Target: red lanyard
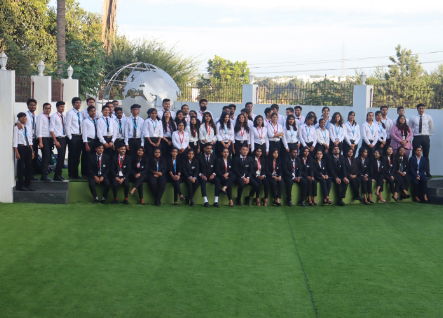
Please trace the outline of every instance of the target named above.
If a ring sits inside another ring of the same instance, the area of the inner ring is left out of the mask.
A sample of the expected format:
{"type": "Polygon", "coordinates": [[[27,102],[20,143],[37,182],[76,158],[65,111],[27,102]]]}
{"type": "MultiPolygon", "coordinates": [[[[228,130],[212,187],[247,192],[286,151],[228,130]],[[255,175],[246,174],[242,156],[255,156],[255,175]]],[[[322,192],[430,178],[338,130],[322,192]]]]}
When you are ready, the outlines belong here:
{"type": "Polygon", "coordinates": [[[262,140],[263,138],[263,127],[259,127],[261,128],[257,128],[258,136],[259,134],[259,139],[262,140]]]}
{"type": "Polygon", "coordinates": [[[124,159],[124,155],[123,157],[119,156],[118,159],[118,164],[120,168],[121,171],[123,165],[124,159]]]}
{"type": "Polygon", "coordinates": [[[178,132],[179,140],[181,145],[183,144],[184,140],[184,132],[178,132]]]}
{"type": "Polygon", "coordinates": [[[227,160],[224,160],[225,172],[227,172],[228,171],[227,160]]]}
{"type": "Polygon", "coordinates": [[[276,171],[276,161],[274,158],[273,163],[273,171],[276,171]]]}
{"type": "Polygon", "coordinates": [[[100,154],[98,157],[98,167],[100,170],[101,166],[102,158],[100,154]]]}
{"type": "Polygon", "coordinates": [[[207,124],[206,123],[206,128],[208,136],[211,134],[211,126],[207,124]]]}
{"type": "Polygon", "coordinates": [[[257,166],[259,171],[261,171],[261,163],[259,158],[255,159],[257,160],[257,166]]]}
{"type": "Polygon", "coordinates": [[[246,130],[242,127],[240,130],[240,134],[243,138],[245,131],[246,130]]]}
{"type": "Polygon", "coordinates": [[[278,132],[278,122],[276,126],[274,126],[271,122],[271,125],[274,131],[274,137],[278,132]]]}

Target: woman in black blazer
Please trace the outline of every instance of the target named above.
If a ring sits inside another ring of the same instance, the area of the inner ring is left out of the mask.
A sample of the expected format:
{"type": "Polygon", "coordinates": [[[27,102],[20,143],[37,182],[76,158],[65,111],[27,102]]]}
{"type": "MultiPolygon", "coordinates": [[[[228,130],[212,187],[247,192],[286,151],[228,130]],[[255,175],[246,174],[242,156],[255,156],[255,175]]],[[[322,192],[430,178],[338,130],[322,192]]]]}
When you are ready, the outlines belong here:
{"type": "Polygon", "coordinates": [[[170,156],[167,160],[166,169],[167,167],[167,180],[173,185],[174,193],[174,205],[178,205],[178,199],[183,202],[184,198],[181,192],[180,188],[181,180],[181,161],[178,157],[178,148],[173,148],[170,152],[170,156]]]}
{"type": "Polygon", "coordinates": [[[395,201],[398,201],[399,197],[398,192],[396,185],[395,178],[395,168],[393,150],[392,146],[387,146],[385,150],[386,152],[384,158],[385,174],[384,178],[388,184],[392,197],[395,201]]]}
{"type": "MultiPolygon", "coordinates": [[[[315,154],[315,159],[313,163],[313,171],[314,177],[316,182],[319,182],[322,193],[323,201],[322,201],[324,205],[328,205],[333,204],[329,197],[331,186],[331,178],[329,175],[327,164],[326,160],[323,159],[323,152],[319,149],[315,154]]],[[[316,185],[315,183],[314,191],[314,195],[317,196],[316,185]]]]}
{"type": "Polygon", "coordinates": [[[269,183],[268,168],[265,156],[264,157],[263,151],[261,147],[257,147],[255,150],[252,163],[252,173],[251,178],[256,185],[256,187],[251,189],[250,197],[255,197],[255,201],[257,206],[261,205],[266,206],[268,205],[269,187],[269,183]],[[264,194],[262,203],[260,200],[260,185],[263,185],[264,194]]]}
{"type": "Polygon", "coordinates": [[[136,152],[136,156],[133,158],[131,166],[130,181],[134,184],[129,194],[133,195],[137,190],[138,192],[139,200],[139,204],[144,204],[143,185],[146,179],[147,173],[147,167],[148,169],[147,161],[144,155],[144,147],[139,147],[136,152]]]}
{"type": "Polygon", "coordinates": [[[360,154],[357,159],[357,163],[358,171],[361,187],[362,203],[367,204],[365,205],[374,203],[372,200],[372,188],[371,169],[369,160],[368,155],[368,148],[360,148],[360,154]]]}
{"type": "Polygon", "coordinates": [[[411,180],[413,188],[413,197],[416,202],[422,202],[426,203],[429,202],[427,182],[430,175],[429,166],[429,162],[427,158],[422,155],[423,152],[420,146],[414,150],[414,154],[412,156],[409,160],[409,173],[411,180]]]}
{"type": "Polygon", "coordinates": [[[354,156],[354,151],[352,148],[348,148],[346,153],[345,160],[346,171],[347,175],[346,176],[350,183],[350,187],[352,192],[353,198],[353,200],[357,200],[361,201],[360,190],[360,181],[358,171],[358,165],[357,160],[354,156]]]}
{"type": "Polygon", "coordinates": [[[273,205],[277,206],[281,206],[281,187],[282,177],[281,164],[281,160],[279,156],[279,149],[274,149],[270,155],[270,158],[267,165],[267,171],[268,175],[267,176],[273,199],[273,205]]]}
{"type": "Polygon", "coordinates": [[[161,201],[166,185],[166,162],[162,159],[161,152],[160,148],[155,148],[153,154],[153,158],[149,161],[148,172],[147,177],[151,192],[154,197],[154,201],[155,205],[161,205],[161,201]]]}
{"type": "Polygon", "coordinates": [[[182,168],[182,176],[183,180],[186,185],[187,189],[187,200],[189,205],[192,206],[194,205],[193,197],[200,183],[198,179],[199,173],[199,163],[195,156],[195,151],[191,148],[187,153],[187,157],[182,163],[181,170],[182,168]]]}
{"type": "Polygon", "coordinates": [[[232,164],[232,160],[230,157],[230,148],[223,148],[221,154],[221,158],[217,158],[215,169],[216,173],[216,180],[217,184],[220,188],[221,193],[226,193],[228,198],[230,207],[235,206],[232,197],[232,186],[235,181],[235,176],[233,170],[232,164]]]}
{"type": "Polygon", "coordinates": [[[375,180],[376,184],[376,195],[379,202],[384,203],[386,202],[383,198],[382,194],[386,167],[385,166],[385,162],[382,157],[382,153],[381,150],[377,149],[373,152],[373,156],[371,164],[371,175],[373,180],[375,180]]]}
{"type": "Polygon", "coordinates": [[[400,199],[408,198],[410,197],[409,192],[409,187],[408,168],[409,164],[407,155],[406,154],[406,150],[404,147],[400,147],[394,159],[395,172],[394,174],[396,183],[397,191],[400,195],[400,199]]]}
{"type": "Polygon", "coordinates": [[[315,190],[316,185],[313,174],[312,161],[312,159],[310,155],[310,151],[308,147],[303,147],[302,152],[300,159],[301,167],[301,176],[306,180],[307,194],[307,203],[311,206],[315,205],[315,197],[314,197],[316,189],[315,190]]]}

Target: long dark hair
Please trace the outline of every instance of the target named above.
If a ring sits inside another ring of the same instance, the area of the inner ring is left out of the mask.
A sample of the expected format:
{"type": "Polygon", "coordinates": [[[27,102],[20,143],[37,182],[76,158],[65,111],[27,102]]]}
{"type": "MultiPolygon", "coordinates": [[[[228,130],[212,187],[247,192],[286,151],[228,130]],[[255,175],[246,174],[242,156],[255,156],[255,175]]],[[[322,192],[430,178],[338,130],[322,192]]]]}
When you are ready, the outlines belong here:
{"type": "Polygon", "coordinates": [[[408,124],[407,126],[406,117],[403,115],[399,115],[401,116],[398,116],[396,123],[397,128],[406,136],[408,136],[409,128],[408,124]],[[405,119],[405,123],[403,124],[400,123],[400,118],[404,118],[405,119]]]}
{"type": "Polygon", "coordinates": [[[167,132],[167,127],[168,125],[171,132],[172,132],[178,129],[177,128],[175,121],[173,120],[171,112],[169,111],[165,111],[163,114],[161,121],[162,121],[163,129],[164,132],[167,132]],[[168,112],[171,114],[171,116],[168,123],[166,121],[165,113],[168,112]]]}
{"type": "Polygon", "coordinates": [[[198,134],[199,129],[200,125],[200,123],[199,119],[195,116],[191,116],[190,119],[190,132],[192,137],[196,137],[198,134]],[[195,117],[196,123],[197,124],[192,124],[192,121],[195,117]]]}
{"type": "Polygon", "coordinates": [[[331,118],[330,123],[334,125],[337,124],[341,127],[343,126],[343,118],[340,112],[335,112],[332,116],[332,120],[331,118]],[[337,115],[341,117],[340,118],[337,122],[336,117],[337,115]]]}
{"type": "Polygon", "coordinates": [[[228,112],[224,111],[223,111],[219,119],[220,128],[223,129],[225,129],[225,126],[224,119],[227,115],[229,119],[226,125],[226,126],[229,130],[231,128],[231,124],[230,115],[228,112]]]}
{"type": "MultiPolygon", "coordinates": [[[[374,116],[375,118],[376,123],[377,121],[377,116],[382,114],[381,111],[376,111],[374,116]]],[[[381,121],[380,121],[382,125],[382,126],[385,130],[386,128],[385,124],[381,121]]]]}
{"type": "Polygon", "coordinates": [[[349,112],[347,118],[349,123],[349,117],[352,115],[354,115],[354,120],[352,124],[352,126],[356,126],[357,124],[356,120],[355,119],[355,112],[353,111],[351,111],[349,112]]]}
{"type": "Polygon", "coordinates": [[[248,120],[247,116],[246,116],[242,113],[240,113],[237,117],[236,122],[234,127],[234,131],[236,132],[240,131],[242,127],[249,133],[248,120]],[[242,123],[240,123],[240,116],[242,116],[244,117],[244,121],[242,125],[242,123]]]}
{"type": "Polygon", "coordinates": [[[313,125],[316,125],[317,123],[317,117],[315,113],[316,112],[311,111],[309,112],[308,112],[305,118],[305,123],[307,122],[308,118],[311,119],[309,118],[313,118],[313,125]]]}
{"type": "Polygon", "coordinates": [[[292,126],[295,132],[297,129],[296,125],[295,116],[293,115],[288,115],[286,121],[286,129],[289,130],[290,130],[290,127],[292,126]],[[294,122],[291,126],[289,123],[289,121],[290,119],[294,119],[294,122]]]}
{"type": "Polygon", "coordinates": [[[209,112],[204,112],[202,118],[202,123],[200,124],[204,124],[206,128],[206,116],[210,115],[210,119],[209,124],[214,131],[216,130],[216,127],[211,113],[209,112]]]}
{"type": "Polygon", "coordinates": [[[262,115],[257,115],[254,120],[253,122],[253,126],[257,128],[258,126],[258,119],[261,118],[262,120],[262,127],[264,127],[264,119],[262,115]]]}

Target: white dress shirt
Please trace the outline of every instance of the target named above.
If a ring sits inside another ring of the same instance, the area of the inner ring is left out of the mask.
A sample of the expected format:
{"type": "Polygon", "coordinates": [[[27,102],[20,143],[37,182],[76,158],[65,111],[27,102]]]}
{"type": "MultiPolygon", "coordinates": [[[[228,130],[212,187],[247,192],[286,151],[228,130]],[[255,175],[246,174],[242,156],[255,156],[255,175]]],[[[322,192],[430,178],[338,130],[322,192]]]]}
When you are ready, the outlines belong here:
{"type": "Polygon", "coordinates": [[[43,138],[50,137],[50,132],[49,128],[50,124],[50,117],[42,113],[41,114],[37,116],[37,136],[38,138],[42,137],[43,138]]]}
{"type": "Polygon", "coordinates": [[[361,136],[363,140],[367,145],[371,144],[375,146],[378,140],[378,127],[377,123],[373,122],[372,121],[371,126],[368,122],[364,122],[362,126],[361,131],[361,136]]]}
{"type": "MultiPolygon", "coordinates": [[[[163,118],[164,110],[162,109],[158,110],[157,109],[157,114],[158,118],[162,119],[163,118]]],[[[176,112],[172,110],[169,110],[169,111],[171,114],[171,118],[174,120],[176,116],[176,112]]]]}
{"type": "Polygon", "coordinates": [[[226,124],[224,124],[224,128],[222,130],[221,126],[222,125],[218,122],[216,126],[217,130],[217,140],[221,142],[224,141],[222,142],[234,141],[234,129],[232,123],[231,123],[230,127],[232,128],[228,128],[226,124]]]}
{"type": "Polygon", "coordinates": [[[270,151],[269,150],[269,141],[267,133],[267,128],[265,127],[253,127],[250,132],[250,139],[251,151],[253,152],[255,149],[255,144],[263,145],[264,143],[266,146],[266,152],[270,151]]]}
{"type": "Polygon", "coordinates": [[[81,127],[82,125],[83,117],[80,111],[74,108],[67,112],[65,120],[65,124],[66,134],[69,139],[72,139],[72,135],[81,135],[81,127]]]}
{"type": "Polygon", "coordinates": [[[117,136],[116,134],[114,121],[112,118],[103,116],[97,120],[97,136],[99,140],[102,144],[103,144],[107,143],[104,137],[112,137],[112,142],[115,142],[117,136]]]}
{"type": "Polygon", "coordinates": [[[284,135],[284,129],[282,124],[278,123],[275,126],[271,121],[267,126],[267,133],[269,141],[279,141],[283,139],[283,137],[273,137],[277,134],[283,133],[284,135]]]}
{"type": "Polygon", "coordinates": [[[385,128],[383,126],[382,122],[376,122],[376,123],[378,130],[378,141],[385,142],[386,142],[387,136],[387,132],[385,128]]]}
{"type": "Polygon", "coordinates": [[[349,121],[345,123],[345,141],[350,145],[352,144],[351,140],[353,140],[354,144],[358,145],[358,142],[359,144],[361,138],[360,129],[359,125],[355,122],[355,123],[353,126],[349,121]]]}
{"type": "Polygon", "coordinates": [[[380,121],[385,124],[386,130],[387,139],[390,139],[391,130],[394,124],[393,120],[392,120],[388,117],[380,119],[382,120],[380,121]]]}
{"type": "Polygon", "coordinates": [[[409,124],[412,130],[414,136],[425,135],[423,136],[429,135],[427,136],[432,135],[433,129],[433,120],[431,116],[425,113],[422,116],[422,130],[421,132],[419,131],[420,115],[417,115],[411,118],[410,117],[410,122],[409,124]]]}
{"type": "Polygon", "coordinates": [[[235,141],[239,141],[242,142],[247,141],[249,145],[250,139],[250,135],[249,131],[248,131],[243,127],[241,127],[239,131],[235,132],[234,130],[234,137],[235,141]]]}
{"type": "Polygon", "coordinates": [[[189,145],[189,133],[186,131],[181,132],[177,130],[172,133],[172,143],[175,148],[180,149],[186,149],[189,145]]]}
{"type": "Polygon", "coordinates": [[[17,148],[18,145],[22,145],[27,146],[32,145],[32,136],[29,129],[28,128],[26,124],[22,129],[19,129],[16,124],[13,129],[13,148],[17,148]]]}
{"type": "Polygon", "coordinates": [[[299,138],[299,130],[294,130],[294,129],[291,125],[289,130],[284,127],[284,133],[283,144],[286,150],[289,150],[289,148],[288,144],[298,143],[300,141],[299,138]]]}
{"type": "Polygon", "coordinates": [[[312,141],[312,146],[316,147],[315,146],[317,143],[317,138],[316,129],[314,125],[310,125],[304,124],[300,127],[300,140],[303,146],[306,147],[307,143],[311,143],[312,141]]]}
{"type": "Polygon", "coordinates": [[[58,111],[50,116],[51,120],[50,121],[50,128],[49,126],[50,132],[54,133],[56,137],[66,137],[66,119],[64,115],[65,114],[60,114],[58,111]]]}
{"type": "Polygon", "coordinates": [[[144,140],[142,137],[142,133],[144,122],[143,118],[139,117],[141,116],[134,117],[132,115],[126,119],[125,128],[125,143],[128,147],[129,143],[128,142],[129,138],[142,138],[141,144],[144,145],[144,140]],[[135,137],[134,136],[134,130],[135,132],[135,137]]]}
{"type": "Polygon", "coordinates": [[[97,119],[89,117],[88,117],[82,121],[82,138],[84,143],[88,142],[88,138],[92,139],[96,139],[98,134],[97,127],[97,119]]]}
{"type": "Polygon", "coordinates": [[[294,115],[295,119],[296,123],[297,121],[297,126],[300,127],[304,124],[305,118],[305,116],[301,115],[299,116],[301,117],[298,117],[294,115]]]}
{"type": "Polygon", "coordinates": [[[343,142],[345,134],[345,128],[342,126],[331,124],[329,127],[330,140],[332,143],[337,141],[338,139],[338,142],[343,142]]]}
{"type": "Polygon", "coordinates": [[[147,118],[144,122],[143,127],[143,131],[142,133],[144,138],[163,138],[163,128],[162,121],[161,121],[157,119],[147,118]]]}
{"type": "Polygon", "coordinates": [[[319,127],[315,129],[317,130],[316,131],[317,143],[322,145],[326,145],[329,146],[330,142],[330,137],[329,130],[325,128],[323,129],[319,127]]]}
{"type": "Polygon", "coordinates": [[[36,138],[37,136],[36,130],[37,124],[37,115],[28,110],[26,112],[27,120],[26,124],[27,128],[27,133],[28,131],[32,138],[36,138]]]}
{"type": "Polygon", "coordinates": [[[122,116],[121,120],[120,118],[119,120],[116,116],[113,121],[114,123],[114,130],[116,133],[116,139],[124,139],[125,133],[125,129],[126,119],[122,116]]]}
{"type": "Polygon", "coordinates": [[[213,112],[207,111],[209,110],[203,111],[198,110],[197,113],[197,119],[199,119],[199,120],[202,124],[204,120],[203,119],[203,114],[207,112],[211,114],[211,115],[213,118],[212,113],[213,112]]]}
{"type": "Polygon", "coordinates": [[[204,123],[202,123],[199,129],[199,137],[201,142],[204,143],[211,143],[216,141],[217,139],[216,132],[214,128],[209,125],[207,125],[204,123]]]}
{"type": "Polygon", "coordinates": [[[191,132],[190,125],[187,125],[185,129],[188,133],[189,137],[189,141],[190,143],[194,143],[199,141],[199,132],[197,129],[195,136],[193,136],[191,132]]]}

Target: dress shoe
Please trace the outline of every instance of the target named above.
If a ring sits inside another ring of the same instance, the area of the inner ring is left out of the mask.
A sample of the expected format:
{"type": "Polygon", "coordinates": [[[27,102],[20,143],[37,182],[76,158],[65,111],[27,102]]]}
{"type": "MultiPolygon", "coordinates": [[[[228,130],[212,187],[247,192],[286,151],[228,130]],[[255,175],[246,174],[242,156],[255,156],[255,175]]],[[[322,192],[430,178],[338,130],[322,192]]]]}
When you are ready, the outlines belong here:
{"type": "Polygon", "coordinates": [[[216,202],[212,205],[217,208],[219,207],[219,203],[217,202],[216,202]]]}
{"type": "Polygon", "coordinates": [[[206,202],[202,205],[206,208],[210,207],[209,206],[209,204],[210,203],[206,202]]]}

